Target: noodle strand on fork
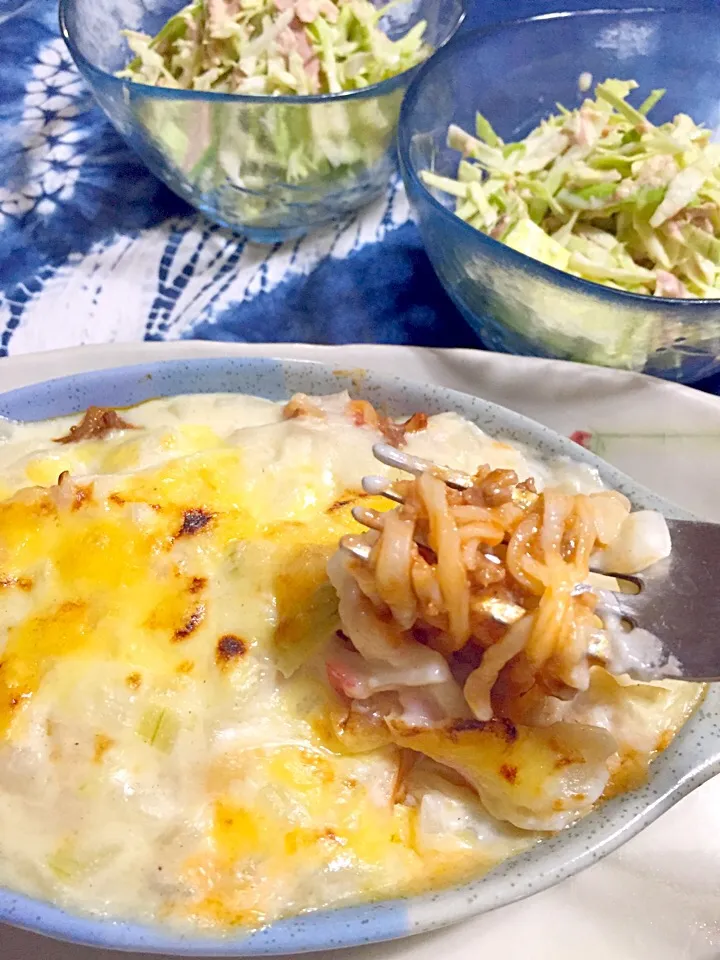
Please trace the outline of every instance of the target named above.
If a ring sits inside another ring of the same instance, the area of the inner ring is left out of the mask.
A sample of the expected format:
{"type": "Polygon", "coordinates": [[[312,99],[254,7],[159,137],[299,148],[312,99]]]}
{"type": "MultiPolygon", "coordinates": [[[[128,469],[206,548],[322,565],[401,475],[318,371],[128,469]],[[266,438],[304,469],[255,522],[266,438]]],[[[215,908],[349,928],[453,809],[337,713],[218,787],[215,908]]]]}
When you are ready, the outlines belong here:
{"type": "Polygon", "coordinates": [[[488,722],[493,716],[491,697],[492,690],[503,667],[523,650],[527,642],[529,633],[532,626],[531,618],[525,617],[510,628],[502,640],[488,648],[484,654],[480,666],[471,673],[466,682],[463,691],[466,699],[477,719],[488,722]]]}
{"type": "Polygon", "coordinates": [[[467,642],[469,635],[469,607],[470,595],[465,568],[462,561],[461,542],[456,523],[448,503],[447,488],[443,481],[428,472],[417,478],[417,489],[427,511],[430,534],[429,540],[437,556],[438,583],[447,607],[449,626],[448,631],[456,649],[460,648],[467,642]]]}
{"type": "MultiPolygon", "coordinates": [[[[478,721],[486,722],[494,717],[494,704],[511,719],[516,713],[524,718],[540,711],[547,698],[567,699],[588,686],[590,643],[602,625],[594,613],[593,595],[578,595],[575,587],[588,580],[590,557],[600,542],[598,526],[608,535],[619,527],[629,507],[619,495],[588,496],[547,489],[538,494],[532,480],[520,483],[515,472],[481,467],[470,488],[451,488],[431,469],[400,485],[402,504],[392,512],[367,517],[373,529],[364,535],[371,548],[367,563],[343,555],[332,578],[340,593],[343,629],[362,657],[394,664],[424,662],[430,669],[444,663],[450,696],[444,700],[451,717],[461,714],[457,696],[478,721]]],[[[399,702],[417,706],[419,693],[407,694],[398,678],[399,702]]],[[[437,710],[439,687],[431,698],[437,710]]]]}
{"type": "Polygon", "coordinates": [[[382,534],[377,545],[375,572],[378,593],[390,609],[394,618],[403,629],[409,629],[416,619],[417,603],[411,580],[412,557],[415,546],[413,538],[415,525],[413,519],[403,518],[396,510],[385,515],[382,534]]]}

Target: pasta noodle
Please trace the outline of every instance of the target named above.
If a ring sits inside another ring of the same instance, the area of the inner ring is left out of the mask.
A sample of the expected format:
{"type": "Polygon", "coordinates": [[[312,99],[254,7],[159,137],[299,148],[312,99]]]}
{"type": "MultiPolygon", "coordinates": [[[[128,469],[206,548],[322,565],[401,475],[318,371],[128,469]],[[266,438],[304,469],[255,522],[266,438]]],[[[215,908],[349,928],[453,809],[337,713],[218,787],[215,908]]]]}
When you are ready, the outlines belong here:
{"type": "MultiPolygon", "coordinates": [[[[340,552],[332,563],[331,576],[340,594],[342,626],[352,645],[365,657],[397,667],[439,656],[449,669],[443,681],[453,693],[448,702],[458,711],[457,691],[462,689],[465,709],[481,722],[501,715],[525,724],[544,711],[547,698],[569,699],[588,686],[591,642],[602,625],[594,613],[594,595],[577,591],[577,586],[587,581],[591,554],[616,536],[629,512],[629,502],[617,493],[569,494],[550,488],[538,493],[532,480],[520,483],[515,472],[482,467],[469,490],[452,489],[433,471],[395,485],[404,502],[393,512],[368,518],[375,529],[364,536],[372,548],[367,563],[340,552]]],[[[417,717],[419,687],[404,683],[397,670],[395,710],[402,715],[407,686],[412,686],[412,714],[417,717]]],[[[428,722],[436,717],[439,700],[431,683],[425,687],[428,722]]]]}

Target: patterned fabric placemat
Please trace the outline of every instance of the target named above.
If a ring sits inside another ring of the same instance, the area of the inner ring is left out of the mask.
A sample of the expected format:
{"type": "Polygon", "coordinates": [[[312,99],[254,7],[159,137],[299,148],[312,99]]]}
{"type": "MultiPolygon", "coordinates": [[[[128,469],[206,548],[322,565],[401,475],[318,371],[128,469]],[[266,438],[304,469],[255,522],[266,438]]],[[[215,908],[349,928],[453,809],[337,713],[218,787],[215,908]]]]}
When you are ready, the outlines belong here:
{"type": "MultiPolygon", "coordinates": [[[[131,152],[94,104],[59,35],[55,0],[0,0],[0,356],[85,343],[194,338],[256,342],[348,343],[371,342],[451,347],[480,345],[440,287],[424,252],[400,181],[394,179],[382,200],[348,220],[296,241],[271,247],[256,246],[208,222],[162,185],[131,152]]],[[[561,9],[596,7],[596,0],[469,0],[468,27],[561,9]]],[[[715,0],[686,0],[684,7],[710,7],[715,0]]],[[[720,393],[720,377],[702,387],[720,393]]],[[[609,0],[603,7],[627,7],[621,0],[609,0]]]]}

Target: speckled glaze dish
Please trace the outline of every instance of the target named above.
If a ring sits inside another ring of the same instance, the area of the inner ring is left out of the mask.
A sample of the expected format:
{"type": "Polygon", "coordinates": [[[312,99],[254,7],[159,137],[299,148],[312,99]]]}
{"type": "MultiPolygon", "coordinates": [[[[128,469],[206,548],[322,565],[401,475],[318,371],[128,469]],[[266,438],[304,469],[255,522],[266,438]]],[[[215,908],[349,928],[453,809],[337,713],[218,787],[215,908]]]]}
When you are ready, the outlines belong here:
{"type": "MultiPolygon", "coordinates": [[[[610,801],[576,825],[469,884],[413,898],[390,900],[363,906],[308,914],[276,924],[249,936],[238,931],[221,938],[178,933],[173,930],[72,915],[46,903],[0,890],[0,921],[76,943],[128,951],[134,950],[176,956],[247,957],[269,955],[289,955],[393,939],[441,927],[529,896],[585,868],[620,846],[720,769],[720,690],[712,687],[704,703],[653,766],[646,786],[610,801]]],[[[324,394],[347,389],[398,416],[420,409],[432,414],[452,410],[469,419],[491,434],[532,448],[542,457],[567,457],[597,467],[605,483],[629,496],[635,508],[661,509],[669,517],[689,516],[572,442],[522,416],[478,398],[447,389],[367,374],[352,379],[321,364],[254,358],[180,360],[78,374],[0,394],[0,416],[21,420],[38,420],[81,411],[90,405],[128,406],[155,397],[192,393],[239,392],[281,401],[296,391],[324,394]]]]}

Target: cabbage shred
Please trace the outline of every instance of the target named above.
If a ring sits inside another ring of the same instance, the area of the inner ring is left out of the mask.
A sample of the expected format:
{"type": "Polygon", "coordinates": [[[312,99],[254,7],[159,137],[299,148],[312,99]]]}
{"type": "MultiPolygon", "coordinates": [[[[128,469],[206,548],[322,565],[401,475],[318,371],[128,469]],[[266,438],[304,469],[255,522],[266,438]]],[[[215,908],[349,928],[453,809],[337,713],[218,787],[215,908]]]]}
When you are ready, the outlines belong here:
{"type": "Polygon", "coordinates": [[[646,116],[666,92],[654,89],[638,109],[627,101],[637,83],[610,78],[596,87],[594,100],[587,99],[573,112],[558,105],[558,111],[521,141],[505,144],[485,117],[478,113],[475,136],[453,125],[448,132],[448,145],[463,154],[455,179],[425,169],[421,175],[426,185],[454,197],[456,214],[476,229],[538,260],[581,278],[638,294],[677,298],[720,298],[720,146],[710,142],[711,132],[680,113],[669,122],[656,126],[646,116]]]}
{"type": "Polygon", "coordinates": [[[379,9],[368,0],[196,0],[170,19],[155,37],[129,30],[123,32],[135,57],[119,77],[138,82],[168,88],[248,95],[292,95],[331,94],[362,89],[407,71],[425,59],[432,50],[423,40],[427,23],[419,21],[401,39],[391,40],[379,25],[393,3],[379,9]]]}

